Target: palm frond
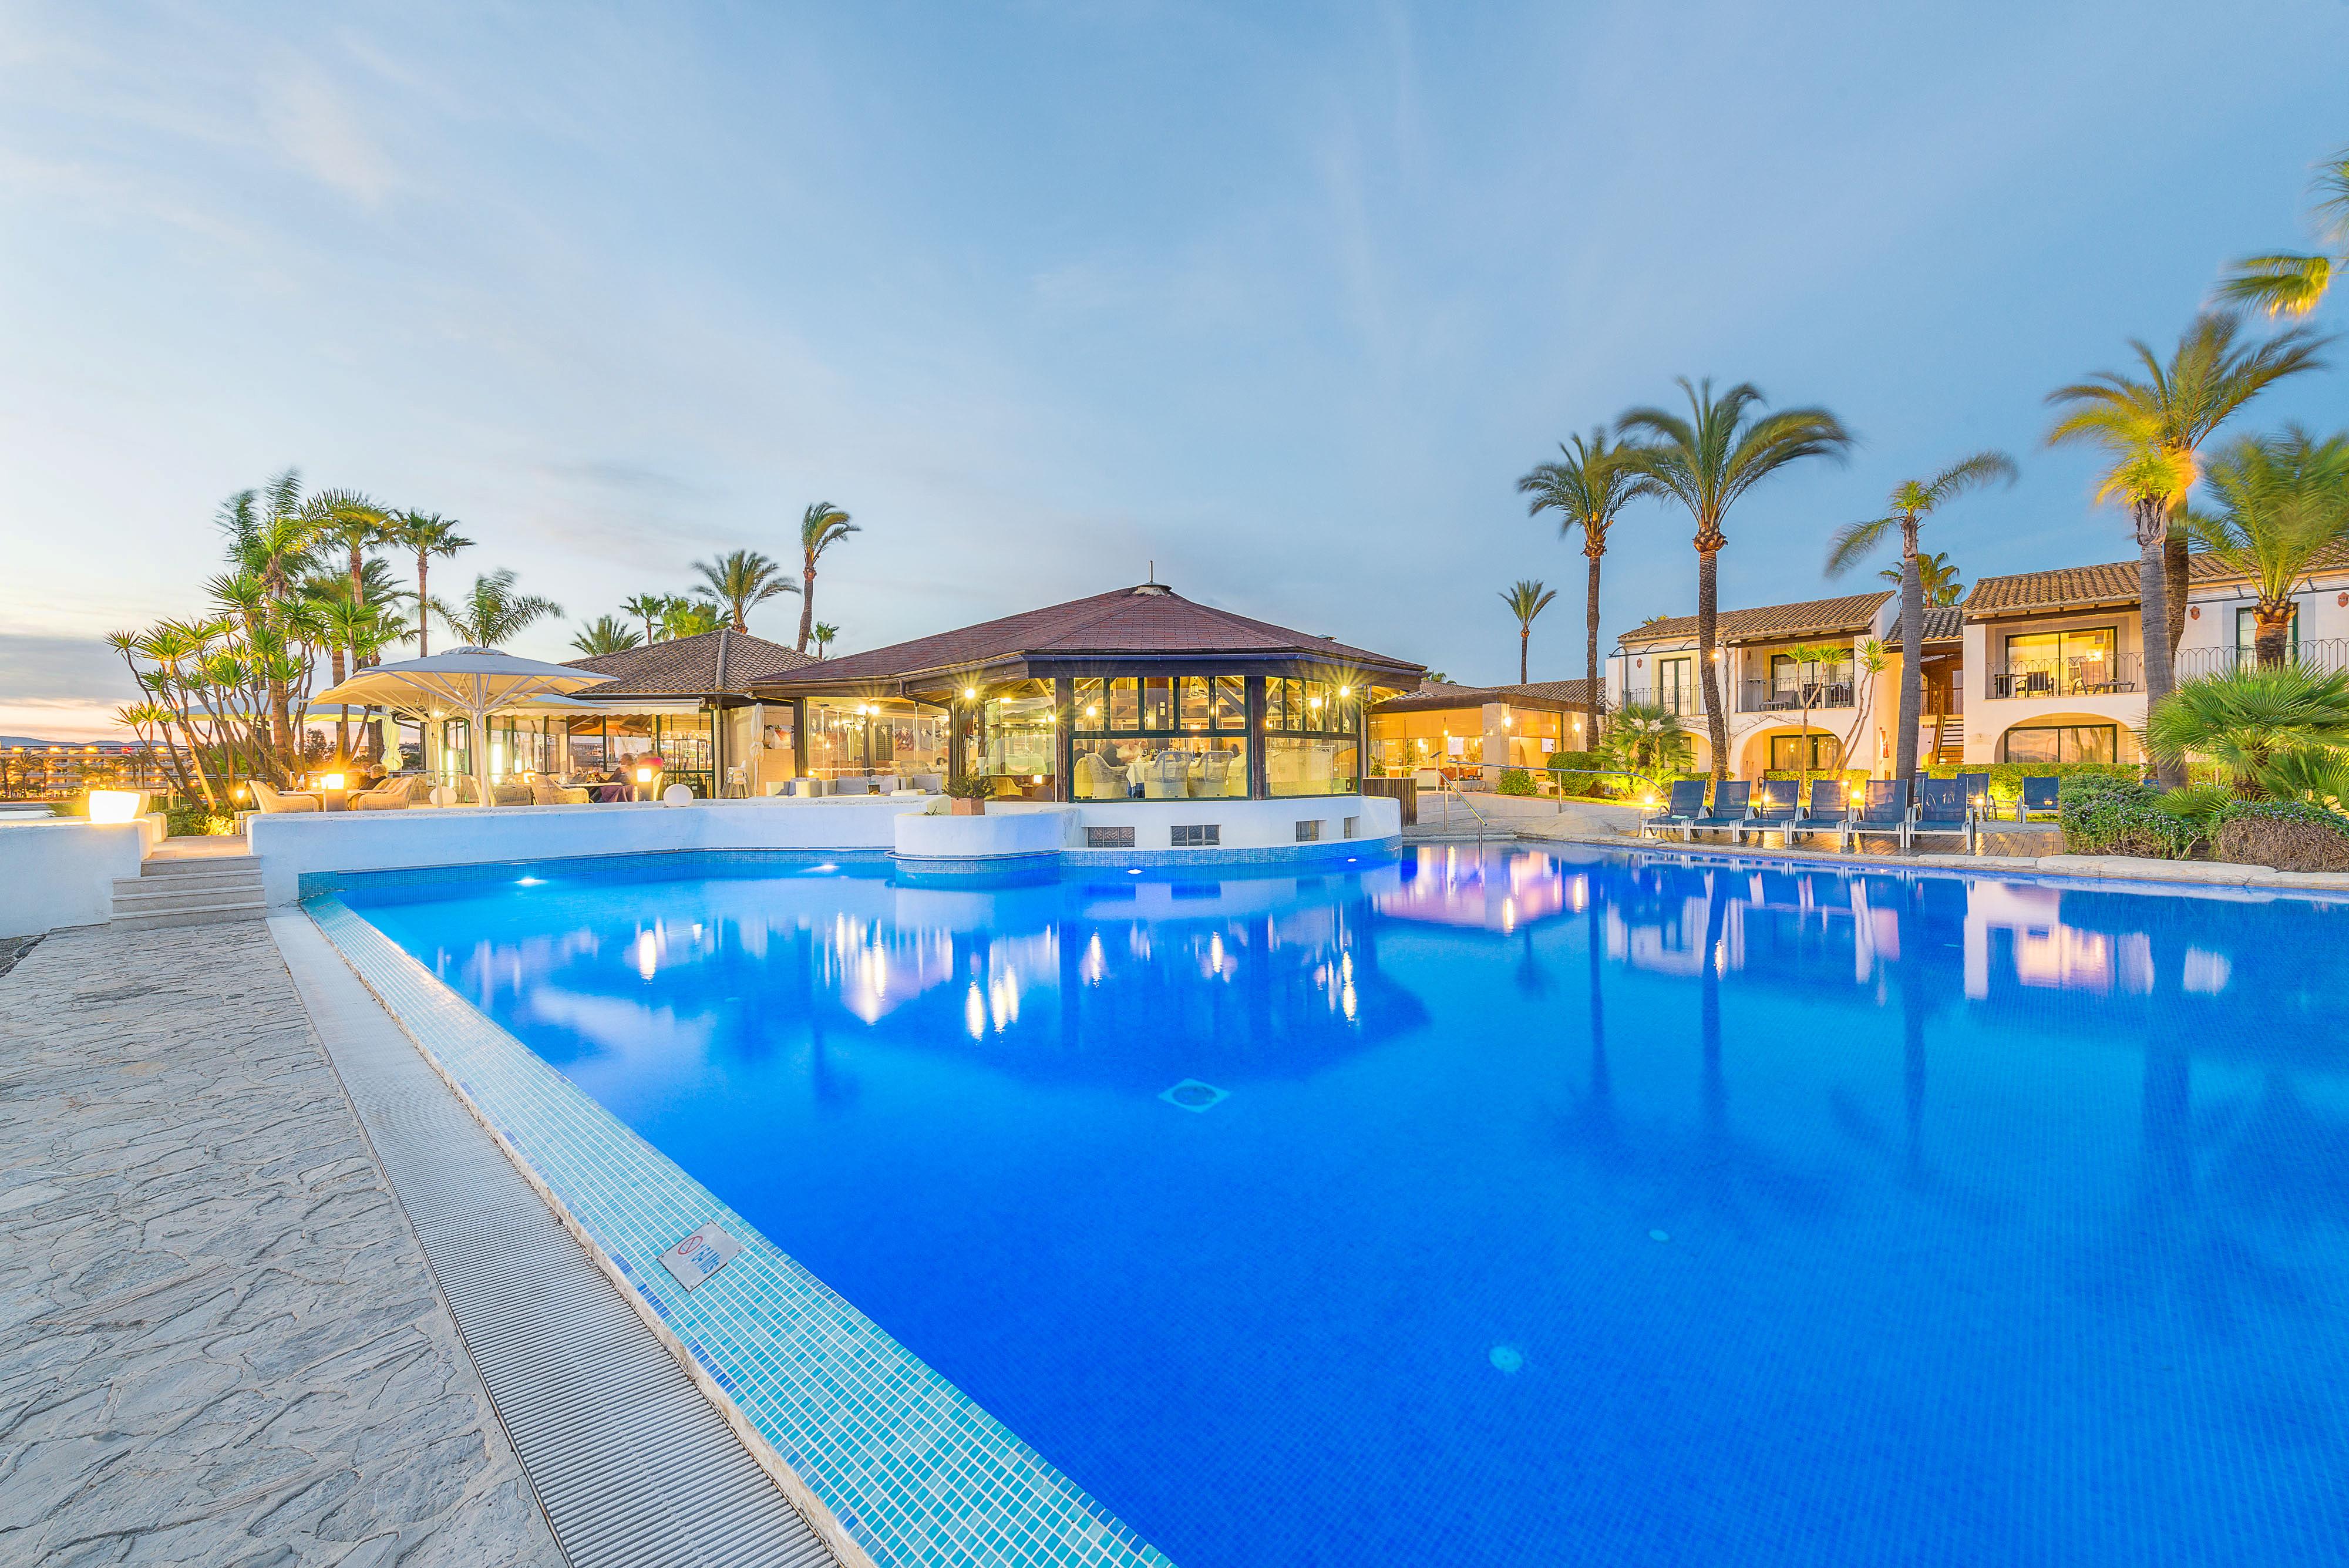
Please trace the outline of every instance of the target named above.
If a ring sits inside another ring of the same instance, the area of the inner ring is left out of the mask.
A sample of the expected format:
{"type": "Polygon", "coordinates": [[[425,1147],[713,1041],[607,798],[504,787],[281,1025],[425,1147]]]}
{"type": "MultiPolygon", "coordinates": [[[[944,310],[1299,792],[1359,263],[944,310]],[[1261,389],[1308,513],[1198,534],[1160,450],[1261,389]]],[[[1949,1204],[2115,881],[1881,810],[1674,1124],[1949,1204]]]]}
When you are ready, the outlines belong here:
{"type": "Polygon", "coordinates": [[[2312,312],[2328,292],[2334,263],[2323,255],[2273,254],[2240,259],[2217,287],[2217,297],[2228,304],[2255,309],[2270,317],[2302,317],[2312,312]]]}
{"type": "Polygon", "coordinates": [[[1899,517],[1885,517],[1844,524],[1831,537],[1825,569],[1828,576],[1840,576],[1858,565],[1879,546],[1889,531],[1899,524],[1899,517]]]}

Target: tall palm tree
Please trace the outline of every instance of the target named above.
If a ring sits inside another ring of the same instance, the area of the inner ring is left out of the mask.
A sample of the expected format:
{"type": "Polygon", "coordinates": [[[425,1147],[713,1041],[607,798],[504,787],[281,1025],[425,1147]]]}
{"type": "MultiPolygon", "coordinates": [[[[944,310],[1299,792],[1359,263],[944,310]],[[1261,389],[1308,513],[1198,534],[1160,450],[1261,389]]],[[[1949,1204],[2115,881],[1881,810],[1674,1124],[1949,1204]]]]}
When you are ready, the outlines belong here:
{"type": "Polygon", "coordinates": [[[1561,461],[1539,464],[1518,481],[1518,491],[1530,496],[1529,515],[1551,509],[1558,513],[1561,537],[1580,530],[1588,566],[1586,609],[1586,745],[1597,745],[1603,703],[1599,679],[1600,569],[1610,529],[1619,511],[1632,497],[1636,478],[1601,428],[1587,440],[1578,434],[1560,446],[1561,461]]]}
{"type": "Polygon", "coordinates": [[[1727,725],[1717,664],[1717,556],[1728,541],[1722,525],[1731,506],[1760,481],[1806,458],[1844,462],[1853,439],[1837,418],[1825,409],[1808,407],[1757,413],[1766,400],[1752,383],[1738,383],[1716,399],[1709,378],[1696,386],[1684,377],[1676,379],[1691,405],[1687,418],[1656,407],[1635,408],[1618,419],[1617,434],[1638,438],[1620,449],[1635,477],[1631,494],[1675,500],[1687,508],[1697,526],[1699,656],[1713,776],[1716,785],[1727,778],[1727,725]]]}
{"type": "Polygon", "coordinates": [[[2349,267],[2349,149],[2344,149],[2322,163],[2313,187],[2318,196],[2313,214],[2320,241],[2329,248],[2331,254],[2276,254],[2245,258],[2220,286],[2219,296],[2228,303],[2259,309],[2272,317],[2306,317],[2322,301],[2339,271],[2349,267]]]}
{"type": "MultiPolygon", "coordinates": [[[[1926,605],[1930,607],[1945,607],[1956,604],[1965,590],[1961,573],[1946,552],[1921,552],[1918,557],[1919,578],[1926,605]]],[[[1903,580],[1904,566],[1892,566],[1878,572],[1879,578],[1898,587],[1903,580]]]]}
{"type": "Polygon", "coordinates": [[[1885,516],[1844,525],[1832,538],[1826,563],[1828,576],[1839,576],[1853,567],[1897,528],[1901,543],[1900,597],[1901,669],[1894,777],[1907,780],[1915,774],[1921,707],[1921,649],[1924,600],[1920,556],[1920,529],[1923,519],[1957,496],[2002,478],[2011,486],[2016,478],[2015,464],[2004,452],[1985,450],[1952,463],[1930,481],[1905,480],[1891,490],[1885,516]]]}
{"type": "Polygon", "coordinates": [[[693,563],[708,594],[728,610],[734,631],[747,632],[747,609],[772,597],[801,590],[783,577],[779,565],[761,552],[739,550],[709,561],[693,563]]]}
{"type": "Polygon", "coordinates": [[[660,635],[662,641],[704,635],[718,630],[725,617],[720,606],[708,599],[671,596],[664,601],[660,635]]]}
{"type": "Polygon", "coordinates": [[[658,639],[658,625],[665,614],[669,601],[667,596],[641,592],[623,601],[620,607],[623,614],[645,621],[644,642],[648,643],[658,639]]]}
{"type": "Polygon", "coordinates": [[[2336,435],[2319,442],[2294,426],[2280,439],[2240,438],[2223,450],[2204,472],[2205,483],[2219,501],[2215,514],[2189,513],[2185,524],[2194,542],[2255,585],[2256,664],[2264,670],[2284,664],[2293,614],[2293,588],[2323,554],[2349,536],[2349,436],[2336,435]]]}
{"type": "Polygon", "coordinates": [[[1556,590],[1547,590],[1540,580],[1520,580],[1498,595],[1520,624],[1520,685],[1528,680],[1530,628],[1533,621],[1557,597],[1556,590]]]}
{"type": "Polygon", "coordinates": [[[454,604],[435,598],[430,607],[467,646],[487,649],[499,647],[541,619],[562,616],[561,607],[548,598],[515,593],[516,573],[502,567],[488,574],[477,576],[470,591],[454,604]]]}
{"type": "Polygon", "coordinates": [[[862,531],[850,519],[850,514],[827,502],[818,502],[804,509],[799,536],[803,556],[803,586],[801,591],[802,602],[796,649],[804,654],[812,635],[812,605],[818,558],[824,550],[851,533],[862,531]]]}
{"type": "Polygon", "coordinates": [[[641,646],[642,639],[636,630],[613,616],[606,615],[585,626],[572,639],[572,646],[583,655],[592,657],[606,655],[631,649],[641,646]]]}
{"type": "Polygon", "coordinates": [[[2226,420],[2276,380],[2321,367],[2319,352],[2327,341],[2295,327],[2256,346],[2240,343],[2240,318],[2227,313],[2205,313],[2196,318],[2166,364],[2142,340],[2131,340],[2140,377],[2104,371],[2050,393],[2047,401],[2064,410],[2046,437],[2050,445],[2085,441],[2102,448],[2110,462],[2097,496],[2123,501],[2129,508],[2140,553],[2140,628],[2147,702],[2157,702],[2173,689],[2173,652],[2184,629],[2188,565],[2186,535],[2172,525],[2197,478],[2199,448],[2226,420]]]}
{"type": "Polygon", "coordinates": [[[427,610],[431,602],[428,584],[429,561],[435,557],[448,559],[461,550],[472,547],[475,542],[459,534],[460,521],[409,509],[395,514],[391,525],[394,544],[413,555],[416,567],[415,598],[418,607],[418,657],[429,655],[429,618],[427,610]]]}

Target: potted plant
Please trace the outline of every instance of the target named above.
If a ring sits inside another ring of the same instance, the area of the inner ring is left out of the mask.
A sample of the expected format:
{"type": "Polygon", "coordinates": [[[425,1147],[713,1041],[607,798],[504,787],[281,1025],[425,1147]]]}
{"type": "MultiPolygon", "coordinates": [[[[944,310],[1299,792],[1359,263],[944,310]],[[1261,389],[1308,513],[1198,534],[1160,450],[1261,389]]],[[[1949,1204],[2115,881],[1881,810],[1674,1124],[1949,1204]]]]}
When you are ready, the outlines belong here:
{"type": "Polygon", "coordinates": [[[955,815],[985,815],[987,801],[993,794],[992,779],[982,775],[962,774],[949,780],[946,788],[949,798],[949,814],[955,815]]]}

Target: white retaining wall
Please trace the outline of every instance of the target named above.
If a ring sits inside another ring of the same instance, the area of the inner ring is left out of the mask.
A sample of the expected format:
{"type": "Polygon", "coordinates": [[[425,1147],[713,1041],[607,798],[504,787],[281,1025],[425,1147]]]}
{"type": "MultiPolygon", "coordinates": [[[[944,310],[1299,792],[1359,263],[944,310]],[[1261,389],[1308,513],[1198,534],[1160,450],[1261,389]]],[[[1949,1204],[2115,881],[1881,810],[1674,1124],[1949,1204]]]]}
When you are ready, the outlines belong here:
{"type": "Polygon", "coordinates": [[[0,936],[30,936],[66,927],[105,923],[111,919],[114,878],[139,877],[141,861],[164,835],[163,818],[150,815],[125,824],[94,824],[79,817],[0,821],[0,936]]]}

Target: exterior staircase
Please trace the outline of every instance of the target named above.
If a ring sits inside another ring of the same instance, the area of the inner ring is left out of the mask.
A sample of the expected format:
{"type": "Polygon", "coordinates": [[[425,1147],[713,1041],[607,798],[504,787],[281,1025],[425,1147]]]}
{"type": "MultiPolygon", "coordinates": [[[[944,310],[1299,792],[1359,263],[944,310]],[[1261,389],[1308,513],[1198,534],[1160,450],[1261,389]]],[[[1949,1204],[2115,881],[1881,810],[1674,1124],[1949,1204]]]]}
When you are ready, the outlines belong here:
{"type": "Polygon", "coordinates": [[[135,930],[264,919],[266,912],[260,860],[250,853],[174,856],[158,852],[142,863],[140,877],[114,879],[112,925],[115,929],[135,930]]]}

